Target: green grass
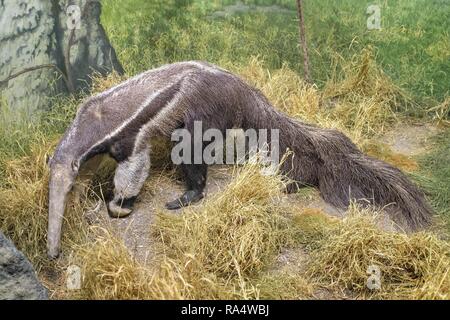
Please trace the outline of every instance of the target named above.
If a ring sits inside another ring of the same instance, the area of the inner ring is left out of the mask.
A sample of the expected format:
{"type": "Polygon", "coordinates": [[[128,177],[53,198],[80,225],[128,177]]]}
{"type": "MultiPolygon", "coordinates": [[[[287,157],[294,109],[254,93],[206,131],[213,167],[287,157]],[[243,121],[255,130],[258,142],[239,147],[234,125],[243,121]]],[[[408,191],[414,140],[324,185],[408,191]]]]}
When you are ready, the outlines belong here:
{"type": "MultiPolygon", "coordinates": [[[[264,12],[252,10],[225,17],[214,17],[213,13],[236,1],[172,0],[128,0],[106,0],[103,4],[103,23],[120,58],[129,74],[134,74],[163,63],[192,59],[205,60],[227,66],[231,63],[235,66],[247,62],[251,56],[260,56],[269,69],[278,69],[284,64],[301,73],[302,65],[298,45],[298,30],[294,0],[255,0],[242,2],[251,5],[278,5],[283,11],[264,12]]],[[[386,1],[344,0],[337,1],[325,0],[305,1],[305,11],[313,78],[320,87],[334,74],[335,68],[339,69],[344,60],[348,60],[369,45],[375,48],[377,55],[377,63],[393,78],[396,83],[406,89],[423,105],[442,101],[448,93],[450,80],[450,3],[442,0],[408,0],[386,1]],[[381,6],[382,31],[368,31],[366,25],[366,6],[376,2],[381,6]]]]}
{"type": "Polygon", "coordinates": [[[5,170],[4,165],[6,161],[13,159],[18,159],[30,154],[32,147],[39,143],[41,143],[62,134],[74,117],[79,102],[77,98],[69,97],[67,98],[57,98],[52,105],[52,110],[35,114],[32,119],[21,112],[18,113],[11,109],[5,102],[0,100],[0,187],[4,184],[4,178],[5,170]]]}
{"type": "Polygon", "coordinates": [[[448,226],[448,230],[450,230],[450,131],[448,128],[447,130],[435,137],[433,141],[435,145],[433,151],[422,158],[419,163],[423,169],[419,181],[429,194],[430,199],[432,204],[441,217],[443,217],[448,226]]]}

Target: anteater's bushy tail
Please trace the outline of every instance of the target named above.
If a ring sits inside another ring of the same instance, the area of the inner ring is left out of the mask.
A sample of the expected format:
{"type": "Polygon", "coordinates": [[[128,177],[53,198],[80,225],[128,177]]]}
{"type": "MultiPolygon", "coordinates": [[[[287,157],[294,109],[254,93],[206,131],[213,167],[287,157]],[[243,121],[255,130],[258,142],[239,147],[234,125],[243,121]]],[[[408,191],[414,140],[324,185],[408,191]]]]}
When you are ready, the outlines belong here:
{"type": "Polygon", "coordinates": [[[294,143],[294,154],[298,154],[297,163],[293,163],[294,172],[300,173],[300,182],[305,174],[305,165],[311,159],[310,164],[317,163],[314,168],[310,167],[306,171],[315,173],[316,178],[313,184],[318,187],[324,200],[339,208],[347,208],[351,201],[363,204],[371,204],[383,209],[391,215],[393,221],[408,231],[413,231],[429,226],[432,222],[433,211],[426,200],[423,192],[398,169],[384,162],[365,155],[352,143],[350,139],[340,132],[335,130],[322,129],[308,125],[296,123],[295,134],[297,138],[301,136],[301,144],[294,143]],[[299,171],[294,168],[304,168],[299,171]]]}
{"type": "Polygon", "coordinates": [[[282,171],[299,185],[306,185],[318,187],[324,200],[337,207],[344,209],[348,207],[352,201],[363,204],[371,204],[388,212],[394,221],[407,231],[413,231],[429,226],[432,222],[433,211],[426,201],[425,196],[400,170],[382,161],[370,157],[362,153],[347,136],[336,130],[324,129],[297,121],[275,110],[268,100],[261,93],[255,93],[253,97],[255,102],[245,113],[245,123],[247,127],[279,129],[279,135],[280,151],[291,150],[292,154],[282,165],[282,171]]]}
{"type": "Polygon", "coordinates": [[[432,213],[431,209],[425,200],[423,193],[397,169],[387,164],[377,160],[369,158],[363,155],[355,156],[353,155],[349,157],[348,167],[340,172],[331,172],[329,167],[324,167],[320,170],[319,183],[319,188],[324,200],[338,207],[347,206],[350,199],[362,203],[366,202],[381,207],[391,215],[394,221],[400,225],[412,230],[416,230],[430,225],[431,221],[432,213]]]}

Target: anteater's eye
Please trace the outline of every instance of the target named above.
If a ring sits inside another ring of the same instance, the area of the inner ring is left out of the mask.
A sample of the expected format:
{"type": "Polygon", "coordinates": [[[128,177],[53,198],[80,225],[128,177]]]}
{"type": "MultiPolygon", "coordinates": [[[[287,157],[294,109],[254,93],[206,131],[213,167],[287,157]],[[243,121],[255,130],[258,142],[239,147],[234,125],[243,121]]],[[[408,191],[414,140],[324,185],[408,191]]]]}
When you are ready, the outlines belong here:
{"type": "Polygon", "coordinates": [[[52,159],[52,155],[51,157],[48,153],[46,156],[46,160],[45,160],[48,167],[50,167],[52,159]]]}
{"type": "Polygon", "coordinates": [[[71,164],[72,170],[72,171],[77,172],[78,172],[79,168],[79,162],[75,160],[73,160],[71,164]]]}

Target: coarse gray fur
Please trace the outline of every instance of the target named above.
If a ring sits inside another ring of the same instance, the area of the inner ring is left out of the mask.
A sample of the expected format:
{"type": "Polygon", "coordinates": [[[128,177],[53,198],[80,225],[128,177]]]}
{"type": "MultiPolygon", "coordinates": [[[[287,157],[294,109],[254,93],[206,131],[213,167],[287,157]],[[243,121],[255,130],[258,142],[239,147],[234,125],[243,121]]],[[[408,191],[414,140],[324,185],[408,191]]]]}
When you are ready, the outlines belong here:
{"type": "Polygon", "coordinates": [[[159,135],[169,137],[174,130],[183,127],[192,131],[194,121],[202,121],[203,129],[215,128],[225,132],[229,128],[256,129],[280,129],[280,153],[290,149],[293,153],[282,165],[282,172],[296,182],[289,186],[290,192],[301,186],[313,186],[318,188],[324,200],[339,208],[346,208],[352,200],[365,204],[369,203],[385,209],[399,223],[414,230],[430,224],[432,212],[422,193],[401,171],[386,163],[363,154],[345,135],[336,130],[324,129],[292,119],[275,109],[262,93],[231,73],[216,66],[204,62],[190,61],[167,65],[145,72],[85,101],[58,146],[50,163],[48,252],[50,257],[58,256],[62,221],[67,194],[71,190],[81,165],[93,156],[104,153],[110,154],[119,164],[116,172],[114,198],[109,207],[118,217],[132,212],[130,208],[122,208],[120,201],[137,196],[147,176],[150,164],[149,151],[149,138],[159,135]]]}

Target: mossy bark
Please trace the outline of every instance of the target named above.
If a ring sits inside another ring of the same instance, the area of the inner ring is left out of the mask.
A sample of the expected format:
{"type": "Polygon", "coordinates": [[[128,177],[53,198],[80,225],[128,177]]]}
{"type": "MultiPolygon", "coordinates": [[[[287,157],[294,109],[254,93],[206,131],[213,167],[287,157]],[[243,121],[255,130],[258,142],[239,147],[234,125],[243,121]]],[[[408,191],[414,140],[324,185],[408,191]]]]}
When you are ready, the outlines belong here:
{"type": "Polygon", "coordinates": [[[94,71],[104,75],[114,70],[123,74],[123,70],[100,22],[101,5],[99,1],[81,0],[0,0],[0,85],[1,95],[12,109],[24,109],[32,112],[49,106],[49,98],[62,93],[75,92],[89,88],[91,81],[90,77],[94,71]],[[74,24],[70,24],[70,19],[74,19],[73,12],[67,9],[72,5],[78,6],[81,15],[77,29],[72,32],[74,24]]]}

